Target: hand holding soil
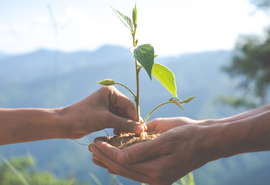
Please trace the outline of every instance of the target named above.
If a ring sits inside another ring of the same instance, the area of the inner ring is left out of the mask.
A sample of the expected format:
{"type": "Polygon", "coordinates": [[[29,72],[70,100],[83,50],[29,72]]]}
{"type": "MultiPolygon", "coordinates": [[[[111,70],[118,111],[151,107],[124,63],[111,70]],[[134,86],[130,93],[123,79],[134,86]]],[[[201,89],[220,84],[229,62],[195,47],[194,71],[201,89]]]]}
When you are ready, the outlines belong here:
{"type": "Polygon", "coordinates": [[[270,126],[269,122],[270,116],[270,105],[263,107],[233,116],[221,119],[196,121],[188,118],[178,117],[180,118],[169,118],[155,119],[147,124],[148,130],[160,130],[164,132],[154,140],[130,146],[122,150],[116,148],[101,140],[95,140],[95,144],[91,144],[89,149],[93,154],[93,163],[107,169],[109,173],[120,175],[137,181],[155,185],[160,185],[171,184],[185,175],[211,161],[232,156],[242,153],[264,151],[269,151],[270,134],[270,126]]]}
{"type": "Polygon", "coordinates": [[[155,119],[147,124],[148,130],[159,130],[164,132],[154,140],[134,145],[122,150],[121,150],[110,145],[106,142],[97,139],[94,144],[90,145],[89,149],[93,152],[93,161],[95,164],[107,169],[109,173],[120,175],[137,181],[152,184],[171,184],[191,171],[198,168],[213,159],[209,148],[205,146],[205,142],[206,132],[204,131],[206,127],[197,125],[197,122],[188,118],[164,118],[160,119],[155,119]]]}

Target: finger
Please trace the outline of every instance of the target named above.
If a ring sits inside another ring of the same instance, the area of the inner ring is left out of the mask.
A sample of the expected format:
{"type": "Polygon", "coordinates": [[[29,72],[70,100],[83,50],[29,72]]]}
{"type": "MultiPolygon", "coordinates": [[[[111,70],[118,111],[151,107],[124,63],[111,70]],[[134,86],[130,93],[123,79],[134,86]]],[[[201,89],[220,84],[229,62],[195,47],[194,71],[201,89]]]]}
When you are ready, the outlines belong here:
{"type": "Polygon", "coordinates": [[[94,145],[92,144],[91,143],[88,147],[88,149],[91,153],[92,151],[93,153],[91,145],[94,145]]]}
{"type": "MultiPolygon", "coordinates": [[[[169,155],[164,155],[166,156],[162,156],[162,158],[158,157],[152,158],[148,160],[137,163],[127,164],[121,164],[122,167],[129,169],[133,171],[139,172],[148,175],[148,171],[149,172],[157,170],[158,165],[164,167],[164,169],[167,165],[167,161],[169,161],[170,160],[166,160],[169,155]]],[[[97,141],[95,144],[96,147],[106,156],[115,162],[120,164],[118,160],[118,155],[121,151],[121,150],[115,147],[114,147],[107,143],[102,141],[97,141]]]]}
{"type": "Polygon", "coordinates": [[[146,123],[145,125],[147,125],[147,129],[148,131],[152,131],[156,130],[157,123],[157,119],[153,119],[155,120],[152,120],[146,123]]]}
{"type": "MultiPolygon", "coordinates": [[[[97,147],[93,145],[92,150],[95,155],[95,160],[99,161],[101,163],[117,174],[130,179],[142,182],[150,182],[151,178],[141,173],[125,168],[118,164],[114,161],[108,157],[103,154],[97,147]]],[[[100,142],[99,140],[98,142],[100,142]]]]}
{"type": "Polygon", "coordinates": [[[120,108],[122,110],[121,113],[128,116],[128,118],[129,118],[135,121],[137,120],[136,108],[133,102],[128,98],[120,92],[119,92],[116,103],[119,109],[120,108]]]}
{"type": "Polygon", "coordinates": [[[106,122],[106,128],[114,128],[118,130],[120,130],[125,132],[129,132],[139,134],[143,132],[143,128],[141,124],[138,122],[133,121],[122,117],[120,117],[109,112],[109,114],[105,122],[106,122]]]}
{"type": "Polygon", "coordinates": [[[145,131],[149,129],[148,128],[146,124],[144,122],[143,126],[145,131]]]}
{"type": "Polygon", "coordinates": [[[98,137],[94,139],[94,143],[98,140],[103,141],[107,141],[109,139],[106,135],[106,137],[98,137]]]}
{"type": "Polygon", "coordinates": [[[108,173],[116,175],[119,175],[117,174],[113,171],[114,170],[109,169],[108,168],[108,173]]]}
{"type": "Polygon", "coordinates": [[[103,164],[95,159],[93,158],[92,157],[92,162],[96,165],[97,165],[103,168],[108,170],[108,167],[103,164]]]}
{"type": "Polygon", "coordinates": [[[121,133],[121,131],[117,129],[114,129],[113,133],[116,135],[120,135],[121,133]]]}
{"type": "Polygon", "coordinates": [[[117,156],[119,152],[120,154],[121,150],[111,145],[106,142],[102,141],[97,141],[96,143],[95,141],[95,145],[105,156],[109,156],[108,157],[116,162],[118,162],[117,160],[117,156]]]}
{"type": "Polygon", "coordinates": [[[158,131],[162,131],[164,132],[173,128],[176,127],[180,126],[176,118],[157,118],[153,120],[152,120],[147,123],[146,122],[149,131],[154,131],[152,130],[158,131]]]}
{"type": "Polygon", "coordinates": [[[159,136],[159,137],[151,141],[136,144],[126,148],[117,154],[117,161],[122,164],[130,164],[139,162],[152,158],[156,156],[167,155],[171,153],[171,143],[166,141],[166,138],[162,137],[162,135],[159,136]]]}

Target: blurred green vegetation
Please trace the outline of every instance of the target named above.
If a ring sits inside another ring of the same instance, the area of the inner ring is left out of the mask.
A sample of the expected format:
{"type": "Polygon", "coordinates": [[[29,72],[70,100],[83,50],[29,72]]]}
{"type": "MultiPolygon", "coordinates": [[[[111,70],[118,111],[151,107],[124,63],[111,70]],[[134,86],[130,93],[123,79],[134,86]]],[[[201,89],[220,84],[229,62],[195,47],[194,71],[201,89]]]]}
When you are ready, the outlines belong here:
{"type": "MultiPolygon", "coordinates": [[[[222,103],[230,105],[236,108],[241,107],[245,107],[250,109],[265,105],[269,103],[269,99],[270,75],[270,27],[267,27],[264,35],[242,35],[237,39],[234,52],[232,61],[230,65],[223,66],[222,70],[226,73],[237,82],[236,86],[239,91],[238,96],[223,96],[218,100],[222,103]]],[[[270,16],[269,12],[270,6],[270,0],[253,0],[252,3],[256,6],[257,10],[261,10],[270,16]]]]}
{"type": "Polygon", "coordinates": [[[43,172],[39,170],[35,167],[35,161],[33,157],[29,155],[29,156],[14,157],[10,159],[3,158],[3,162],[0,166],[0,184],[3,185],[22,185],[20,184],[27,185],[86,185],[85,183],[81,183],[75,182],[75,178],[58,178],[53,175],[53,174],[45,172],[43,172]]]}

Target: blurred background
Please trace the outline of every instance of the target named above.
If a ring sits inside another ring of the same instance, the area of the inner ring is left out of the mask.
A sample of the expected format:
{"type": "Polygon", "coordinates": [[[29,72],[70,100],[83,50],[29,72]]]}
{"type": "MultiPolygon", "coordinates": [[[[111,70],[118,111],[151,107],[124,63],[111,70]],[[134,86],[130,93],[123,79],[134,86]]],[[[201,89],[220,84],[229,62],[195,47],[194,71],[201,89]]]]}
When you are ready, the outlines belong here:
{"type": "MultiPolygon", "coordinates": [[[[184,99],[190,96],[198,96],[193,101],[184,106],[184,112],[174,105],[167,105],[157,110],[150,118],[180,116],[185,116],[194,119],[214,119],[231,116],[269,103],[270,64],[270,41],[269,16],[270,0],[264,0],[169,0],[165,1],[157,0],[137,0],[138,18],[137,38],[140,44],[150,43],[155,49],[155,54],[159,55],[154,61],[168,66],[175,74],[179,98],[184,99]]],[[[78,1],[70,0],[42,0],[8,1],[0,0],[0,108],[22,108],[27,107],[50,108],[66,106],[79,101],[101,87],[97,81],[107,78],[111,78],[122,83],[135,90],[135,74],[133,58],[128,49],[133,44],[130,32],[121,22],[110,7],[111,6],[130,17],[135,1],[113,0],[82,0],[78,1]]],[[[0,146],[0,184],[98,184],[96,178],[103,184],[141,184],[128,179],[109,175],[106,171],[92,163],[92,157],[87,146],[98,136],[104,136],[107,132],[101,131],[92,134],[78,141],[59,139],[0,146]]],[[[239,155],[211,162],[193,172],[196,184],[205,185],[268,184],[270,167],[269,152],[259,152],[239,155]]],[[[144,118],[152,108],[170,98],[169,92],[156,80],[150,81],[143,69],[141,74],[141,113],[144,118]]],[[[121,87],[117,88],[132,99],[128,91],[121,87]]],[[[106,130],[111,136],[112,130],[106,130]]]]}

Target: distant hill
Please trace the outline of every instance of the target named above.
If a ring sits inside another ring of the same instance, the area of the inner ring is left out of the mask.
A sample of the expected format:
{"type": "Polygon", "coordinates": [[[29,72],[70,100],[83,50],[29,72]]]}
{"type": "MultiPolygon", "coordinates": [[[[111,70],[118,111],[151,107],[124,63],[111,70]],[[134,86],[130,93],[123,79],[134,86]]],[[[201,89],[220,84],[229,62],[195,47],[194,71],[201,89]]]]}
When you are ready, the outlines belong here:
{"type": "MultiPolygon", "coordinates": [[[[68,53],[41,50],[31,53],[0,59],[0,107],[14,108],[19,107],[37,107],[44,108],[66,106],[84,98],[101,87],[97,82],[108,77],[125,84],[134,90],[135,84],[134,60],[127,48],[112,46],[104,46],[93,52],[83,51],[68,53]]],[[[157,57],[155,62],[164,64],[175,73],[178,90],[178,96],[182,99],[192,96],[197,96],[195,100],[184,106],[185,112],[174,105],[167,105],[159,109],[151,116],[149,120],[159,117],[186,116],[195,119],[213,119],[232,115],[242,111],[215,105],[215,98],[222,94],[235,94],[233,82],[224,74],[220,71],[220,67],[227,64],[231,61],[231,51],[212,51],[207,52],[187,54],[176,57],[157,57]]],[[[91,160],[91,155],[86,146],[82,146],[72,140],[50,140],[20,144],[9,145],[0,147],[0,156],[23,155],[28,149],[38,161],[38,167],[47,170],[48,164],[52,164],[52,171],[59,176],[74,176],[78,179],[94,183],[89,177],[88,172],[92,172],[101,180],[102,184],[108,184],[108,175],[106,171],[94,165],[91,160]]],[[[221,182],[230,182],[230,185],[237,184],[238,178],[243,177],[247,174],[270,166],[270,162],[265,155],[256,153],[235,156],[231,158],[211,162],[195,172],[200,181],[200,185],[215,185],[221,182]]],[[[151,82],[143,70],[140,76],[141,92],[141,109],[143,118],[155,106],[162,102],[166,101],[172,96],[155,79],[151,82]]],[[[119,178],[122,184],[140,184],[124,178],[119,178]]],[[[87,139],[88,143],[98,135],[106,135],[102,130],[101,132],[93,134],[87,139]]],[[[122,87],[117,86],[118,89],[132,99],[130,93],[122,87]]],[[[266,175],[260,178],[269,179],[266,175]]]]}
{"type": "Polygon", "coordinates": [[[58,51],[40,50],[35,52],[6,57],[1,58],[1,53],[0,56],[0,64],[1,68],[6,70],[0,70],[0,76],[2,83],[23,83],[31,81],[35,81],[42,78],[51,78],[54,74],[61,75],[88,66],[102,66],[119,60],[123,60],[130,57],[129,51],[127,49],[120,47],[112,46],[104,46],[93,52],[85,51],[81,51],[66,53],[58,51]]]}
{"type": "Polygon", "coordinates": [[[10,56],[11,55],[1,52],[0,53],[0,60],[4,59],[10,56]]]}

